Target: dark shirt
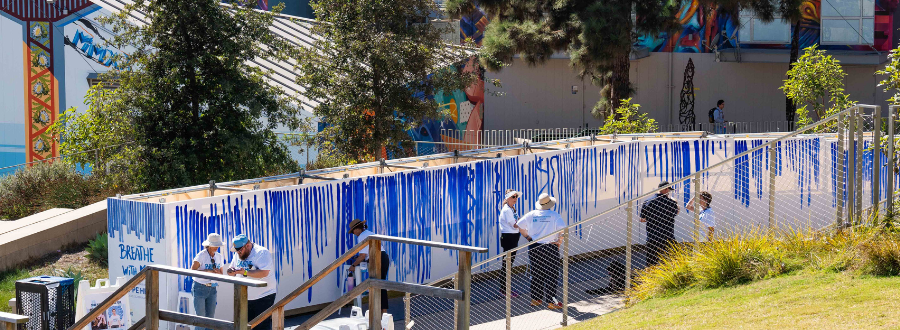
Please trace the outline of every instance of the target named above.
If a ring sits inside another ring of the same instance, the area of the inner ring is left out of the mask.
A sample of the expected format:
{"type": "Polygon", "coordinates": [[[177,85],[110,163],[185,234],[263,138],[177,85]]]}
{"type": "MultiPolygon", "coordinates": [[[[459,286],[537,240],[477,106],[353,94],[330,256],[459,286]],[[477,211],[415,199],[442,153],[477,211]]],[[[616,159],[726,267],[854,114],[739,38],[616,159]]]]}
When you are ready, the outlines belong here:
{"type": "Polygon", "coordinates": [[[664,195],[658,194],[653,198],[646,201],[640,209],[640,218],[647,220],[647,241],[671,241],[675,239],[674,234],[674,229],[675,217],[679,211],[678,203],[674,200],[664,195]]]}

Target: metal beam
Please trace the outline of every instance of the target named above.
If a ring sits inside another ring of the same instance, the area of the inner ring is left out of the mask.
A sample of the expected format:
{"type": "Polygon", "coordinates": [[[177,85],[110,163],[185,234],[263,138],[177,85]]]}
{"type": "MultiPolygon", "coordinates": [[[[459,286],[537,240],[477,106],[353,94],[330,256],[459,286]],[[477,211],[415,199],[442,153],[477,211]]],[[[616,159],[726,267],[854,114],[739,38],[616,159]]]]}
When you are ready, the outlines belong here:
{"type": "Polygon", "coordinates": [[[159,310],[159,319],[165,321],[175,322],[175,323],[191,325],[199,327],[215,329],[216,330],[232,330],[235,323],[227,321],[187,314],[165,310],[159,310]]]}
{"type": "Polygon", "coordinates": [[[369,278],[369,280],[372,287],[379,289],[404,292],[421,295],[457,300],[463,300],[463,293],[459,290],[441,288],[432,286],[400,282],[389,281],[369,278]]]}

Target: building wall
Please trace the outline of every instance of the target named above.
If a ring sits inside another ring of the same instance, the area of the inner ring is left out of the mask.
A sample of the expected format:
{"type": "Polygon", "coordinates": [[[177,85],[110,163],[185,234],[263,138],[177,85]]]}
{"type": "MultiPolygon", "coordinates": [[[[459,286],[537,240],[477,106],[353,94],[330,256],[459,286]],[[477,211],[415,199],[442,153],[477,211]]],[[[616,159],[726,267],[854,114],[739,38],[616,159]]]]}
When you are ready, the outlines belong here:
{"type": "MultiPolygon", "coordinates": [[[[641,110],[663,125],[679,123],[680,94],[684,80],[684,71],[689,59],[693,60],[695,71],[693,78],[695,101],[694,111],[697,122],[707,122],[707,111],[716,105],[718,98],[726,101],[726,120],[736,122],[784,121],[785,95],[777,88],[783,85],[787,63],[758,63],[716,62],[714,54],[663,53],[655,52],[648,57],[631,62],[631,81],[636,90],[632,101],[641,105],[641,110]]],[[[484,127],[488,130],[497,129],[547,128],[576,128],[585,124],[591,128],[602,126],[602,121],[591,116],[591,109],[599,100],[599,89],[588,81],[582,82],[570,67],[568,58],[555,58],[540,66],[531,67],[519,58],[499,73],[487,73],[487,79],[500,79],[503,87],[487,86],[484,127]],[[578,94],[572,93],[572,85],[578,85],[578,94]],[[490,92],[501,92],[505,95],[498,96],[490,92]]],[[[880,105],[886,109],[888,94],[877,88],[876,65],[845,65],[845,88],[853,100],[866,104],[880,105]]]]}

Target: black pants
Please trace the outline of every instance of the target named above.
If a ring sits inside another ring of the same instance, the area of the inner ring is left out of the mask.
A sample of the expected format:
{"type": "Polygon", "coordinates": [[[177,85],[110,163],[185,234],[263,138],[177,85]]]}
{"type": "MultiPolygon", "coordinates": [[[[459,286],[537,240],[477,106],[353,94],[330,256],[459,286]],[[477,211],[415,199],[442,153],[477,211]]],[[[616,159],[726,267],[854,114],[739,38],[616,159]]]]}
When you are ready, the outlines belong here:
{"type": "MultiPolygon", "coordinates": [[[[521,236],[521,234],[517,233],[502,233],[500,239],[500,244],[504,252],[508,251],[517,247],[521,236]]],[[[505,257],[501,266],[501,277],[502,275],[505,282],[506,275],[507,273],[505,257]]],[[[514,263],[515,261],[516,252],[509,253],[511,257],[510,264],[514,263]]]]}
{"type": "Polygon", "coordinates": [[[560,276],[561,260],[558,247],[552,244],[535,244],[529,253],[532,267],[532,278],[530,287],[532,300],[539,300],[548,303],[552,303],[553,299],[556,295],[560,276]]]}
{"type": "MultiPolygon", "coordinates": [[[[382,276],[378,279],[387,279],[388,269],[389,271],[390,261],[389,256],[386,252],[382,251],[381,254],[381,274],[382,276]]],[[[387,290],[381,290],[381,305],[382,309],[389,309],[389,302],[387,290]]]]}
{"type": "MultiPolygon", "coordinates": [[[[261,314],[274,305],[276,294],[272,294],[253,300],[248,300],[248,321],[252,320],[261,314]]],[[[269,317],[264,320],[257,326],[252,329],[256,330],[271,330],[271,317],[269,317]]]]}

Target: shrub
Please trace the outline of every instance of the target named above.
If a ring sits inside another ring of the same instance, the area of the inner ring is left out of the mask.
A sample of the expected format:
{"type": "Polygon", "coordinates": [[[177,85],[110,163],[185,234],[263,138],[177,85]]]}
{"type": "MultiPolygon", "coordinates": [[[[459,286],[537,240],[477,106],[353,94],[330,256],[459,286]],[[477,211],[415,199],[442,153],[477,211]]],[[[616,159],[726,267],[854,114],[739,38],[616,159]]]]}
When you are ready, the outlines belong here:
{"type": "Polygon", "coordinates": [[[880,276],[896,276],[900,275],[900,241],[900,237],[892,233],[884,233],[874,238],[863,243],[859,247],[860,254],[862,255],[860,267],[861,272],[865,274],[880,276]]]}
{"type": "Polygon", "coordinates": [[[58,269],[56,270],[57,276],[71,278],[74,280],[74,289],[75,289],[73,293],[76,300],[78,296],[78,289],[80,281],[86,279],[86,277],[82,271],[70,265],[66,270],[58,269]]]}
{"type": "Polygon", "coordinates": [[[0,218],[14,220],[53,208],[78,208],[101,200],[124,190],[117,186],[103,185],[98,176],[81,174],[72,166],[59,161],[51,163],[39,163],[29,168],[23,168],[18,170],[13,174],[0,178],[0,218]]]}
{"type": "Polygon", "coordinates": [[[86,247],[87,257],[89,259],[95,261],[99,263],[105,267],[108,267],[108,236],[104,233],[100,233],[93,239],[88,242],[88,246],[86,247]]]}

